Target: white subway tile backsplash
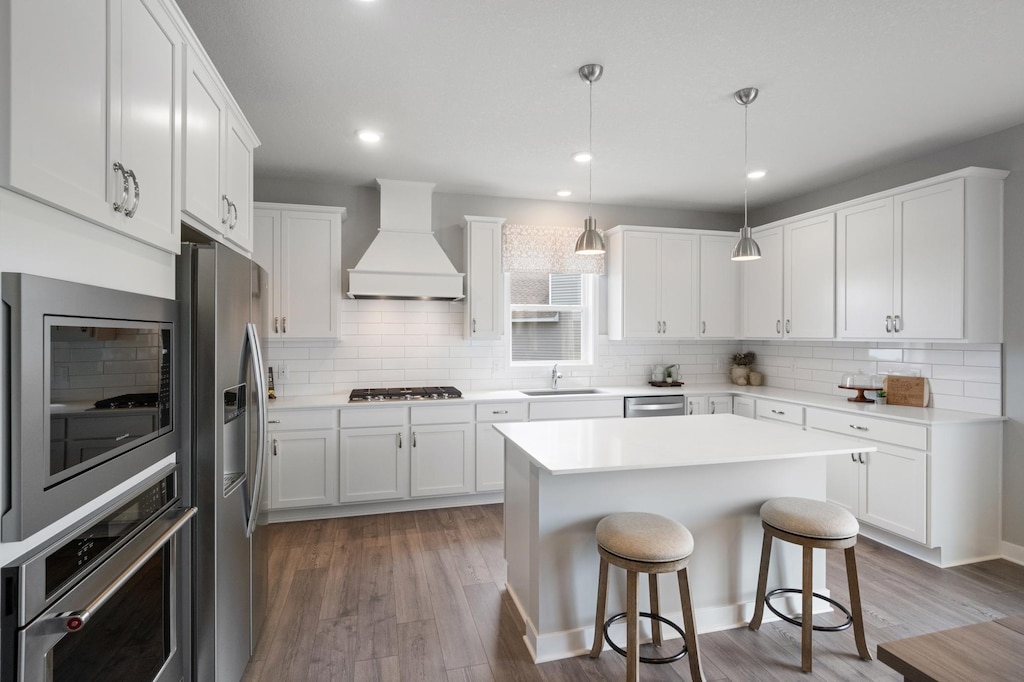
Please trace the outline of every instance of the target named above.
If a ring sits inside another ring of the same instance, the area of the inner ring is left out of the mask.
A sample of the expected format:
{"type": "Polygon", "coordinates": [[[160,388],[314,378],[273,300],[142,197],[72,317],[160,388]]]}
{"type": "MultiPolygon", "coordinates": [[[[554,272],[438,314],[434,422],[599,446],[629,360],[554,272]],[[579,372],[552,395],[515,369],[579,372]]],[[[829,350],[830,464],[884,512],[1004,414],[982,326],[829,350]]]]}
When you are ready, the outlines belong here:
{"type": "MultiPolygon", "coordinates": [[[[598,337],[594,366],[563,365],[563,386],[646,385],[653,367],[679,363],[685,383],[727,383],[733,353],[752,349],[759,357],[754,366],[765,374],[765,385],[849,397],[850,392],[837,388],[843,374],[862,370],[870,374],[915,370],[922,376],[930,377],[934,406],[996,414],[1001,410],[1001,345],[791,340],[735,341],[670,341],[620,342],[598,337]]],[[[550,380],[550,366],[509,367],[505,342],[464,339],[464,302],[360,300],[344,302],[343,341],[270,341],[266,353],[268,360],[290,368],[277,382],[278,395],[346,394],[355,387],[451,384],[472,391],[546,387],[550,380]]]]}

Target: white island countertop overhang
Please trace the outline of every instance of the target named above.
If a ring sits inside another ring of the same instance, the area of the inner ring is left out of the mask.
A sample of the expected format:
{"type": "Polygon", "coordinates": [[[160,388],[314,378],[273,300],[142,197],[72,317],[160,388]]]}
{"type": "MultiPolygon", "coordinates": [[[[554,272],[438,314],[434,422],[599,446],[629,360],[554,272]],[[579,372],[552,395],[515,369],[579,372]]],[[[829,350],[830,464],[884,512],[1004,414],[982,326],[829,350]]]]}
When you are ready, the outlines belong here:
{"type": "Polygon", "coordinates": [[[494,428],[523,451],[534,464],[553,475],[721,464],[876,451],[877,447],[854,439],[820,432],[803,431],[792,427],[728,414],[617,420],[611,419],[592,419],[494,424],[494,428]]]}

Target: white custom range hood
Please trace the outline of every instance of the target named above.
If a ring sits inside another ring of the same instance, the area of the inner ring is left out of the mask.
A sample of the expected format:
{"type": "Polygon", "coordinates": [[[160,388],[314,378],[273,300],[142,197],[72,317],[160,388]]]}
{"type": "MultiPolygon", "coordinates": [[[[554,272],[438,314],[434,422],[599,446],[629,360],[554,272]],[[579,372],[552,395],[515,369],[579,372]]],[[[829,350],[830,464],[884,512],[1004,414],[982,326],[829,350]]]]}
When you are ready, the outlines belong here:
{"type": "Polygon", "coordinates": [[[431,183],[378,179],[381,195],[380,227],[378,234],[356,266],[349,270],[349,298],[375,298],[421,300],[459,300],[463,298],[463,274],[456,271],[432,233],[432,192],[435,185],[431,183]]]}

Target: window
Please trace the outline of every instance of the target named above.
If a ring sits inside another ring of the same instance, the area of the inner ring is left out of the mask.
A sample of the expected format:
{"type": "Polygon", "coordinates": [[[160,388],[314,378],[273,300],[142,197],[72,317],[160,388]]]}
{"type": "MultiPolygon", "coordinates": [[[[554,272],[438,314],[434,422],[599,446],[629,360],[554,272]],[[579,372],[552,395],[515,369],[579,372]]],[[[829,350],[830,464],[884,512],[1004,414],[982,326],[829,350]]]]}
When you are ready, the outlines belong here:
{"type": "Polygon", "coordinates": [[[512,365],[536,365],[557,363],[584,365],[592,364],[594,351],[597,275],[585,274],[563,274],[528,272],[510,272],[507,278],[510,305],[509,318],[510,361],[512,365]]]}

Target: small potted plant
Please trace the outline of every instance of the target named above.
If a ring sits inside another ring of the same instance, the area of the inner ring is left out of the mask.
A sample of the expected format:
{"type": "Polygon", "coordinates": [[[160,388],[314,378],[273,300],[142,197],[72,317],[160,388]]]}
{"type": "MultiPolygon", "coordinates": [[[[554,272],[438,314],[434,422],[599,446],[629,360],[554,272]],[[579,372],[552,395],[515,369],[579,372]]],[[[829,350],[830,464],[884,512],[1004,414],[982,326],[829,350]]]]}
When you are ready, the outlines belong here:
{"type": "Polygon", "coordinates": [[[733,365],[730,371],[731,380],[738,385],[747,385],[749,376],[752,366],[756,360],[756,353],[752,352],[738,353],[733,354],[733,365]]]}
{"type": "Polygon", "coordinates": [[[886,399],[886,392],[884,388],[876,390],[875,399],[876,404],[886,404],[887,400],[886,399]]]}

